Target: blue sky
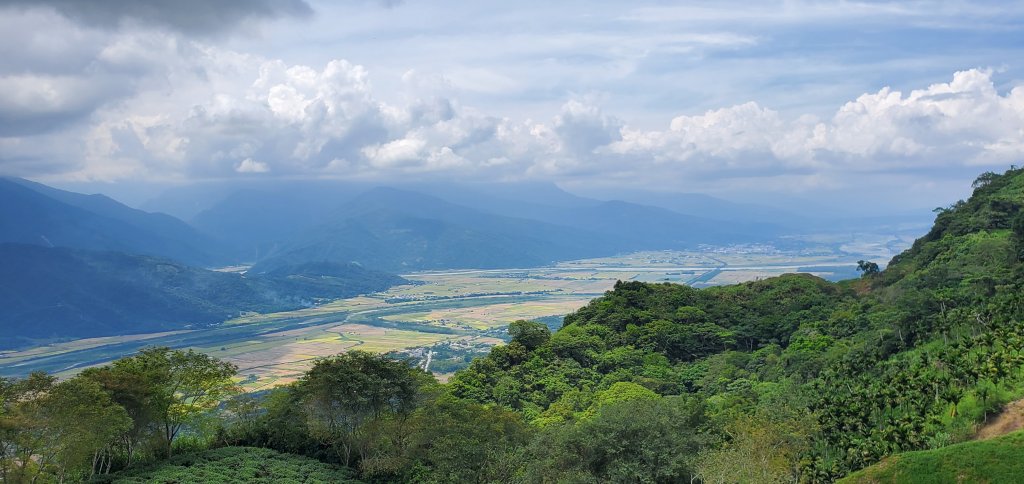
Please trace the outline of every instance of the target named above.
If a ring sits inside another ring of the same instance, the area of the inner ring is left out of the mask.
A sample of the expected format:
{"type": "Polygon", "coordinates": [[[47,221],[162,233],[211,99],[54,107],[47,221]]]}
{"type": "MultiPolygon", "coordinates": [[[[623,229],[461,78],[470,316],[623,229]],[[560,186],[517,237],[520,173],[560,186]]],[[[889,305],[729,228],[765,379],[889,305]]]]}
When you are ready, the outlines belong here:
{"type": "Polygon", "coordinates": [[[1022,162],[1024,151],[1024,2],[519,2],[375,1],[317,2],[261,0],[250,2],[98,2],[1,0],[0,17],[0,173],[101,190],[217,179],[280,178],[545,180],[584,194],[612,194],[620,188],[709,193],[733,199],[867,199],[866,206],[879,213],[894,205],[926,208],[966,195],[973,175],[1022,162]]]}

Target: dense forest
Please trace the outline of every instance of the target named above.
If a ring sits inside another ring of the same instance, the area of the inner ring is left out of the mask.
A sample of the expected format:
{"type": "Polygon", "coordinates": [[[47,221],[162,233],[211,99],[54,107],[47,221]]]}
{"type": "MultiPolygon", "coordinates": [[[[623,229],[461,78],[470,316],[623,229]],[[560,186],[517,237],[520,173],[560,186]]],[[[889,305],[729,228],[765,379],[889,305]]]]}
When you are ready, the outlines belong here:
{"type": "Polygon", "coordinates": [[[726,287],[695,289],[681,285],[625,282],[566,318],[558,332],[540,323],[518,321],[509,325],[511,343],[496,347],[443,385],[406,361],[355,351],[320,360],[297,382],[256,395],[237,391],[234,366],[195,352],[153,348],[62,381],[41,373],[0,385],[0,480],[7,482],[92,480],[96,482],[200,482],[208,474],[226,482],[275,481],[317,482],[343,479],[384,482],[832,482],[894,454],[941,448],[946,463],[959,461],[950,455],[1008,401],[1024,397],[1024,169],[1013,169],[1003,174],[982,174],[970,199],[938,210],[933,229],[880,271],[875,263],[863,261],[861,278],[834,284],[809,275],[792,275],[726,287]],[[183,463],[202,463],[202,473],[180,473],[183,463]]]}

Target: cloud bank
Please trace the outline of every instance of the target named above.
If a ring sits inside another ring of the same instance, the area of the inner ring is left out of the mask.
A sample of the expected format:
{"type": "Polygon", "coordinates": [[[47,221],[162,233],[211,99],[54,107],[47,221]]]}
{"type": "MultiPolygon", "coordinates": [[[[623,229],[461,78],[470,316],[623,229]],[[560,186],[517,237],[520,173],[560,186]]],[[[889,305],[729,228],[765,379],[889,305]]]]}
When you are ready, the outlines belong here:
{"type": "MultiPolygon", "coordinates": [[[[621,112],[617,91],[559,92],[554,102],[525,116],[479,100],[522,88],[522,80],[469,65],[379,72],[346,57],[313,64],[257,54],[211,39],[256,21],[313,16],[311,7],[302,1],[213,2],[109,2],[93,9],[71,1],[22,2],[0,0],[0,118],[0,173],[49,180],[196,180],[255,177],[390,179],[535,180],[686,191],[743,192],[753,187],[768,192],[849,188],[868,179],[905,180],[909,174],[975,173],[1020,162],[1024,155],[1024,87],[998,65],[949,69],[942,80],[880,88],[804,110],[758,98],[687,109],[638,122],[634,111],[621,112]]],[[[663,33],[631,43],[625,29],[606,36],[554,35],[549,50],[560,56],[551,62],[530,60],[544,52],[538,45],[526,45],[521,52],[536,67],[565,73],[579,63],[584,73],[613,81],[640,78],[645,67],[666,55],[702,56],[710,49],[760,49],[766,36],[722,31],[663,33]],[[571,54],[580,44],[595,55],[582,57],[571,54]],[[606,62],[596,52],[612,57],[621,51],[623,57],[606,62]]],[[[660,25],[678,17],[723,22],[718,9],[641,9],[618,21],[660,25]]],[[[796,10],[783,10],[769,22],[788,26],[799,21],[796,10]]],[[[366,1],[367,6],[397,14],[411,5],[366,1]]],[[[830,9],[810,9],[812,19],[829,22],[836,14],[830,9]]],[[[847,6],[853,14],[863,16],[881,7],[847,6]]],[[[891,15],[926,21],[914,13],[892,7],[891,15]]],[[[682,88],[662,96],[685,98],[694,94],[682,88]]]]}
{"type": "MultiPolygon", "coordinates": [[[[366,68],[339,59],[319,68],[248,58],[210,50],[199,52],[186,69],[200,68],[213,84],[234,86],[223,91],[202,93],[193,104],[175,109],[165,106],[148,112],[133,104],[103,109],[86,136],[87,155],[76,176],[103,177],[165,176],[187,178],[218,178],[236,173],[383,179],[407,176],[432,176],[490,179],[605,177],[642,183],[692,183],[696,181],[783,175],[881,173],[947,166],[1000,166],[1024,159],[1024,86],[1001,93],[996,89],[991,69],[971,69],[953,73],[950,80],[903,93],[887,88],[864,94],[836,108],[832,116],[823,120],[810,115],[789,117],[753,102],[673,118],[660,130],[635,129],[625,121],[604,113],[594,98],[570,99],[547,120],[517,120],[486,114],[461,105],[457,99],[438,97],[417,98],[404,105],[389,104],[376,99],[366,68]],[[108,171],[111,161],[127,170],[120,174],[108,171]],[[224,70],[225,57],[237,64],[224,70]]],[[[150,105],[149,95],[141,95],[139,105],[150,105]]]]}

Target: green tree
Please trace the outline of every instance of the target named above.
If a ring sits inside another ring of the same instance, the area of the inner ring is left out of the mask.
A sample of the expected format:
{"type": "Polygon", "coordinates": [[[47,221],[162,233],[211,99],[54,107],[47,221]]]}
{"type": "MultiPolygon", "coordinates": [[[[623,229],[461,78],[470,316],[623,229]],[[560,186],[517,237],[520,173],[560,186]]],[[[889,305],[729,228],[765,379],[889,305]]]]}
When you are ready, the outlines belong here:
{"type": "Polygon", "coordinates": [[[707,423],[702,402],[698,398],[676,397],[665,397],[655,399],[643,398],[621,401],[602,406],[593,417],[573,423],[547,426],[531,447],[527,457],[526,481],[533,482],[691,482],[696,473],[694,458],[700,448],[708,443],[707,423]]]}
{"type": "Polygon", "coordinates": [[[593,407],[595,411],[605,406],[619,402],[644,399],[651,400],[655,400],[661,398],[658,394],[640,385],[630,382],[616,382],[607,389],[599,392],[595,396],[593,407]]]}
{"type": "Polygon", "coordinates": [[[782,406],[751,414],[741,414],[724,427],[729,439],[721,448],[707,450],[701,453],[697,467],[702,481],[708,484],[745,483],[758,484],[799,482],[799,458],[810,448],[811,438],[816,430],[813,416],[807,412],[799,413],[800,409],[787,406],[782,406]]]}
{"type": "Polygon", "coordinates": [[[52,389],[56,382],[56,378],[43,372],[34,372],[24,379],[0,381],[0,388],[2,404],[0,408],[0,464],[0,476],[4,482],[28,482],[37,479],[52,458],[52,454],[47,447],[49,430],[42,416],[41,400],[52,389]]]}
{"type": "Polygon", "coordinates": [[[545,343],[550,339],[551,335],[550,329],[546,325],[537,322],[521,320],[517,320],[509,325],[508,332],[513,342],[517,342],[521,344],[528,350],[533,350],[539,347],[545,343]]]}
{"type": "Polygon", "coordinates": [[[334,451],[337,458],[344,466],[353,466],[361,458],[366,456],[373,440],[367,431],[375,421],[390,416],[405,420],[421,401],[421,388],[433,381],[432,377],[420,369],[411,367],[408,362],[392,360],[384,356],[361,351],[352,351],[333,357],[317,360],[312,367],[296,384],[294,388],[302,407],[311,436],[334,451]]]}
{"type": "Polygon", "coordinates": [[[119,444],[124,466],[131,466],[143,444],[159,438],[157,430],[162,408],[166,404],[162,381],[166,375],[161,366],[141,364],[139,359],[127,361],[119,360],[110,365],[86,369],[81,373],[82,377],[96,382],[107,391],[112,400],[124,408],[132,422],[131,427],[125,430],[119,437],[119,444]]]}
{"type": "Polygon", "coordinates": [[[520,415],[502,408],[485,406],[447,396],[444,396],[416,411],[411,423],[412,429],[408,457],[413,467],[421,469],[404,477],[419,482],[461,482],[474,483],[511,481],[520,463],[513,453],[527,442],[530,430],[520,415]]]}
{"type": "Polygon", "coordinates": [[[130,428],[133,423],[123,408],[112,401],[100,385],[93,381],[80,377],[58,383],[41,399],[39,410],[47,429],[48,449],[52,457],[53,473],[60,483],[70,478],[77,479],[103,471],[105,460],[110,458],[110,450],[117,437],[130,428]]]}
{"type": "Polygon", "coordinates": [[[1013,240],[1017,253],[1018,260],[1024,261],[1024,211],[1019,211],[1013,218],[1011,222],[1011,228],[1013,236],[1013,240]]]}
{"type": "Polygon", "coordinates": [[[160,436],[166,456],[172,455],[174,441],[184,427],[197,423],[200,418],[217,408],[223,400],[240,391],[232,379],[238,370],[235,365],[192,350],[183,351],[162,347],[142,349],[138,354],[115,361],[110,367],[83,373],[85,377],[98,382],[111,394],[112,399],[124,407],[133,421],[133,427],[125,434],[131,456],[135,443],[150,432],[160,436]]]}
{"type": "Polygon", "coordinates": [[[857,261],[857,271],[862,272],[862,276],[868,276],[876,274],[880,271],[878,264],[873,262],[862,260],[857,261]]]}

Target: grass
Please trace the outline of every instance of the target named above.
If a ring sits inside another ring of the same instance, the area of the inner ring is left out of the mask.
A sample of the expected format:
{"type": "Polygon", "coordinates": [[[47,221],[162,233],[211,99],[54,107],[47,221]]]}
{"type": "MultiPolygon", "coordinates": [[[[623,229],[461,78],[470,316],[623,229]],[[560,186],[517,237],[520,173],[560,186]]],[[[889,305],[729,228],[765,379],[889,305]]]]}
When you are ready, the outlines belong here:
{"type": "Polygon", "coordinates": [[[888,458],[875,465],[854,473],[837,482],[849,484],[884,483],[932,484],[951,483],[1020,483],[1024,477],[1024,431],[1020,431],[989,440],[965,442],[933,450],[902,453],[888,458]]]}
{"type": "Polygon", "coordinates": [[[305,457],[279,453],[269,449],[242,447],[228,447],[191,454],[181,455],[152,465],[124,471],[107,476],[100,476],[91,482],[124,484],[141,483],[172,484],[239,483],[337,483],[354,482],[349,471],[305,457]]]}

